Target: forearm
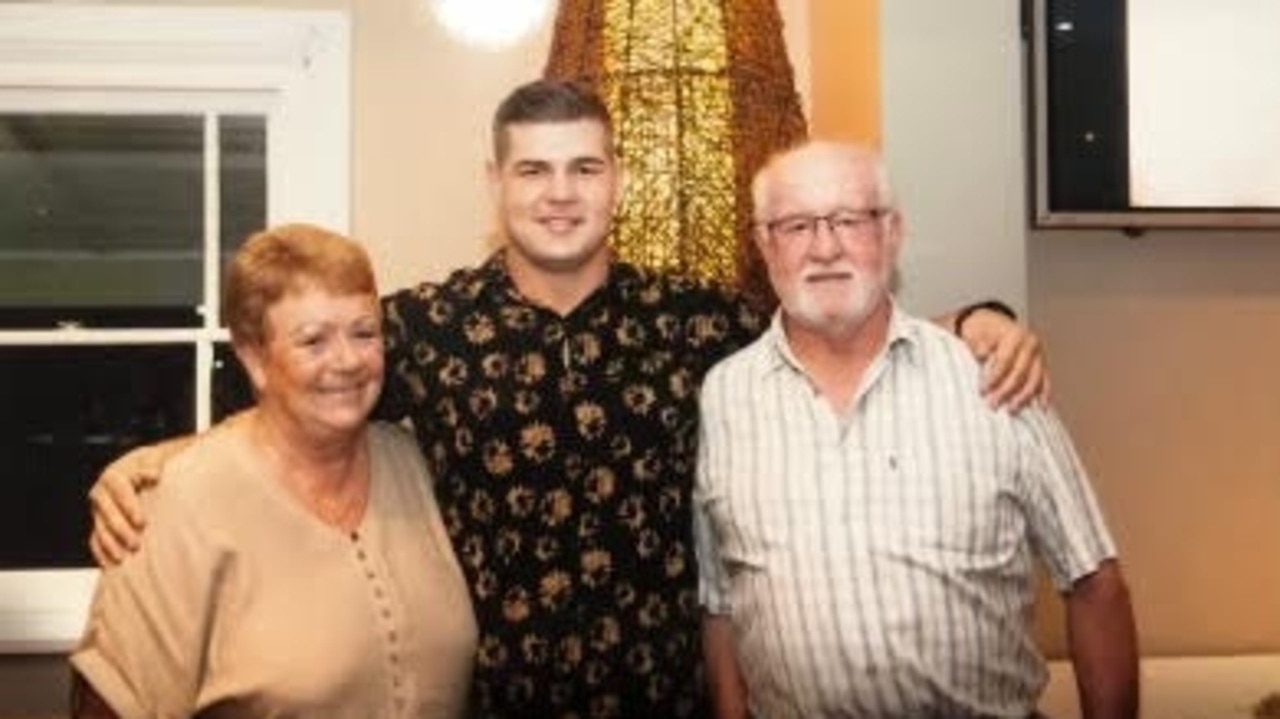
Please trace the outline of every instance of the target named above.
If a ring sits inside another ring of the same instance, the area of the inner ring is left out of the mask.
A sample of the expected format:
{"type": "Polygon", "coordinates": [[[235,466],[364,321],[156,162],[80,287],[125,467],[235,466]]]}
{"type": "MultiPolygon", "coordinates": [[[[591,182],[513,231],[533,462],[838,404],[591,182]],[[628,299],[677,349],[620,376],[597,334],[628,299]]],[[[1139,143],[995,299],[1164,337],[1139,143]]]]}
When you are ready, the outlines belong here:
{"type": "Polygon", "coordinates": [[[731,621],[729,616],[706,614],[703,621],[703,649],[709,686],[716,719],[744,719],[748,717],[746,688],[736,656],[731,621]]]}
{"type": "Polygon", "coordinates": [[[1139,693],[1137,634],[1128,591],[1118,566],[1114,561],[1106,561],[1095,573],[1076,582],[1067,598],[1068,628],[1070,646],[1082,713],[1084,719],[1133,719],[1138,716],[1139,693]]]}
{"type": "Polygon", "coordinates": [[[1003,302],[996,300],[987,300],[962,306],[939,316],[932,317],[931,321],[943,329],[960,337],[964,336],[963,327],[971,316],[978,316],[986,314],[1016,323],[1019,319],[1013,309],[1003,302]]]}

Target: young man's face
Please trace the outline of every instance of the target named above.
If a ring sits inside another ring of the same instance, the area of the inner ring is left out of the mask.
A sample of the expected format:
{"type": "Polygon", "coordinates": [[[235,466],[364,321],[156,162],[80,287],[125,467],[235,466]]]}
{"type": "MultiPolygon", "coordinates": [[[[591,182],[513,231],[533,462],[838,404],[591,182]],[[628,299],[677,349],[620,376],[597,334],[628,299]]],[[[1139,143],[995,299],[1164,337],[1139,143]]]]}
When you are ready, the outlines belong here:
{"type": "Polygon", "coordinates": [[[622,191],[622,176],[615,160],[605,126],[595,120],[514,124],[506,127],[507,153],[498,165],[490,164],[489,173],[509,250],[517,255],[512,259],[540,272],[571,273],[607,260],[606,240],[622,191]]]}

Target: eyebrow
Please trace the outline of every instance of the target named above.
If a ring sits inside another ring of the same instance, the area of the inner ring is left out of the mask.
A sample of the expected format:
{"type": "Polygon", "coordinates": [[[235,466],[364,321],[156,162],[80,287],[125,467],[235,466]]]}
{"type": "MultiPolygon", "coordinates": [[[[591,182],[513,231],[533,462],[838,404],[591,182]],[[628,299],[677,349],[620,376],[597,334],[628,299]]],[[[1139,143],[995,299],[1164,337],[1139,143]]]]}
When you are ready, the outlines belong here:
{"type": "MultiPolygon", "coordinates": [[[[594,167],[604,167],[608,162],[606,158],[588,155],[575,157],[568,160],[567,165],[572,168],[585,166],[594,167]]],[[[550,160],[537,158],[515,159],[511,166],[520,169],[538,169],[550,167],[556,163],[550,160]]]]}

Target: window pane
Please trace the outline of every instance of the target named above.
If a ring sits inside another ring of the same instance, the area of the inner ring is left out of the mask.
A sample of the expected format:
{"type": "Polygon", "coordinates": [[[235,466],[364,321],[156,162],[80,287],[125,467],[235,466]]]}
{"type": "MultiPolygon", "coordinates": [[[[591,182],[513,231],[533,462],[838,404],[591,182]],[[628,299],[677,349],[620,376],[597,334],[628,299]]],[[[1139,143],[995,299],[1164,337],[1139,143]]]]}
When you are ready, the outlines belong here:
{"type": "Polygon", "coordinates": [[[200,116],[145,116],[42,114],[0,114],[0,229],[0,326],[44,327],[73,322],[88,326],[196,326],[202,296],[203,120],[200,116]]]}
{"type": "Polygon", "coordinates": [[[266,118],[262,116],[224,116],[219,118],[221,159],[220,174],[221,233],[220,242],[223,267],[247,236],[263,228],[266,223],[266,118]]]}
{"type": "Polygon", "coordinates": [[[0,569],[91,566],[86,546],[88,519],[85,495],[93,480],[108,461],[128,449],[156,440],[194,431],[194,348],[188,345],[106,347],[0,347],[0,433],[0,569]]]}
{"type": "Polygon", "coordinates": [[[254,400],[251,383],[229,344],[220,343],[215,345],[212,384],[212,418],[215,423],[228,416],[253,404],[254,400]]]}

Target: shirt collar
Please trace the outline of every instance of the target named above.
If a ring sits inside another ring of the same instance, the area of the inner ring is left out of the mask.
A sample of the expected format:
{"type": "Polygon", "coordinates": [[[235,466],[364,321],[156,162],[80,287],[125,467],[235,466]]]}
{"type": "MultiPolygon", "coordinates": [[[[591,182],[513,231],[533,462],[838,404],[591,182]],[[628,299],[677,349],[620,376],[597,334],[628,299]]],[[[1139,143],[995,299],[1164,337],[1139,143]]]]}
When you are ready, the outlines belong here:
{"type": "MultiPolygon", "coordinates": [[[[887,349],[881,354],[891,360],[916,361],[917,351],[920,341],[920,328],[910,315],[900,309],[896,301],[891,298],[891,314],[886,343],[887,349]]],[[[787,340],[782,320],[782,312],[780,308],[774,312],[769,325],[762,338],[769,348],[765,370],[766,374],[788,368],[803,375],[803,367],[794,354],[787,340]]]]}
{"type": "MultiPolygon", "coordinates": [[[[508,271],[505,259],[507,248],[503,247],[492,253],[485,262],[479,266],[474,289],[475,295],[485,291],[490,298],[499,303],[515,301],[526,305],[535,306],[518,289],[508,271]]],[[[604,283],[590,294],[575,311],[589,306],[605,295],[622,298],[632,295],[644,284],[644,274],[640,269],[617,258],[616,254],[611,253],[608,274],[604,283]]]]}

